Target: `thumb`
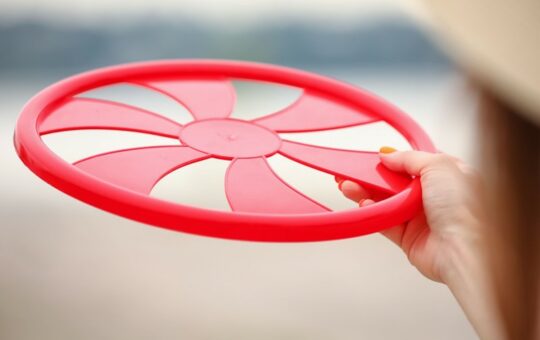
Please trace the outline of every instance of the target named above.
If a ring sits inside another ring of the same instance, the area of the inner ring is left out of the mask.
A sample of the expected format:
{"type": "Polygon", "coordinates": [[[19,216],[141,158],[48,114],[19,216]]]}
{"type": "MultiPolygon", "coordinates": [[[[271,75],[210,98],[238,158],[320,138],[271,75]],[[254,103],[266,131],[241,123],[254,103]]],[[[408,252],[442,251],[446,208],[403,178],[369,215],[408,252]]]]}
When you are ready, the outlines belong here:
{"type": "Polygon", "coordinates": [[[408,174],[412,176],[420,176],[428,169],[440,167],[445,167],[454,162],[447,156],[443,154],[438,154],[419,151],[395,151],[395,149],[387,147],[382,147],[379,153],[382,164],[389,169],[394,171],[408,174]]]}

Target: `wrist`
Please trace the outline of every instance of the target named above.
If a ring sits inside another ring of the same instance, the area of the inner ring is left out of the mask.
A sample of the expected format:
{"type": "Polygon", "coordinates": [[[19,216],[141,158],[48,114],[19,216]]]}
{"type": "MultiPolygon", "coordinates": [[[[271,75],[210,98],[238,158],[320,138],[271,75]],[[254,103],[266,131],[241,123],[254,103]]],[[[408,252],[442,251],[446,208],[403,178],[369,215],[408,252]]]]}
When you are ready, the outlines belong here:
{"type": "Polygon", "coordinates": [[[443,236],[444,239],[442,243],[446,247],[445,252],[446,256],[444,265],[441,269],[441,278],[443,282],[451,288],[457,284],[462,284],[470,280],[476,280],[483,275],[487,266],[484,255],[482,239],[477,233],[470,232],[466,233],[456,233],[458,232],[443,236]]]}
{"type": "Polygon", "coordinates": [[[490,282],[489,264],[486,256],[484,239],[478,234],[474,235],[455,235],[446,240],[447,252],[446,265],[441,272],[442,282],[446,284],[464,311],[466,315],[481,339],[501,339],[502,332],[500,318],[496,310],[493,288],[490,282]]]}

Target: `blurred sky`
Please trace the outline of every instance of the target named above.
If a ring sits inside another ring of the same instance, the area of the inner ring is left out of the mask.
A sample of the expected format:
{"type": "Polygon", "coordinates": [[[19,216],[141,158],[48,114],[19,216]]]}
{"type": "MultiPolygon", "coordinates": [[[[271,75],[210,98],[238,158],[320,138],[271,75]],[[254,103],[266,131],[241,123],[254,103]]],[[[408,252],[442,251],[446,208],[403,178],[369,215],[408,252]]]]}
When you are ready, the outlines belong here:
{"type": "Polygon", "coordinates": [[[322,23],[330,21],[346,24],[355,22],[360,18],[366,19],[376,17],[380,15],[390,15],[401,12],[406,2],[402,0],[259,0],[252,1],[242,0],[161,0],[150,1],[146,0],[81,0],[77,1],[67,0],[44,1],[40,0],[20,0],[0,2],[0,20],[6,22],[38,17],[55,21],[59,23],[68,23],[72,22],[92,24],[101,23],[108,17],[121,17],[126,20],[134,17],[147,16],[168,16],[173,17],[177,15],[187,16],[195,20],[202,20],[217,24],[234,27],[239,25],[252,24],[263,21],[282,20],[287,17],[300,18],[304,20],[314,20],[322,23]]]}

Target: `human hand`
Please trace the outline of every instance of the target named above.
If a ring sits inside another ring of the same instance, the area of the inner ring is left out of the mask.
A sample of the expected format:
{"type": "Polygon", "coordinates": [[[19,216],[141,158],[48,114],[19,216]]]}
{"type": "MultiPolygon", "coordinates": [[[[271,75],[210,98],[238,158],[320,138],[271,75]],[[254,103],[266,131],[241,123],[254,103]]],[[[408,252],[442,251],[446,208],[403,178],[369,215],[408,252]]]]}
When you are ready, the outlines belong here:
{"type": "MultiPolygon", "coordinates": [[[[435,154],[418,151],[405,151],[399,152],[392,148],[384,147],[380,150],[381,163],[391,170],[420,177],[422,189],[423,211],[407,223],[393,227],[381,233],[401,247],[411,263],[425,276],[436,281],[446,283],[449,274],[460,259],[459,254],[463,248],[474,244],[479,237],[480,201],[478,194],[480,186],[478,177],[474,171],[457,159],[443,153],[435,154]]],[[[336,178],[340,189],[346,197],[359,203],[360,207],[375,203],[370,198],[370,193],[360,185],[352,181],[336,178]]]]}

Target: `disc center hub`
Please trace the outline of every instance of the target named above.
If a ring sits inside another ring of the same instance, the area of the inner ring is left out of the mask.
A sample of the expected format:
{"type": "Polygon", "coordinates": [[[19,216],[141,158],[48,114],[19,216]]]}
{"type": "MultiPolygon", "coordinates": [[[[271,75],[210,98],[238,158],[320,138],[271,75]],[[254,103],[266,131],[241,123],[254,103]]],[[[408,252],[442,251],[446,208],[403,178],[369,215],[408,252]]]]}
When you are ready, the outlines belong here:
{"type": "Polygon", "coordinates": [[[274,132],[256,124],[246,121],[234,119],[209,119],[194,122],[187,124],[180,132],[179,138],[182,143],[199,151],[207,153],[219,158],[227,159],[240,158],[248,158],[264,156],[268,156],[277,152],[281,144],[281,140],[278,135],[274,132]]]}

